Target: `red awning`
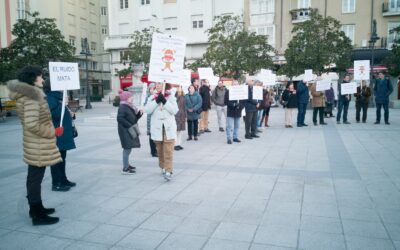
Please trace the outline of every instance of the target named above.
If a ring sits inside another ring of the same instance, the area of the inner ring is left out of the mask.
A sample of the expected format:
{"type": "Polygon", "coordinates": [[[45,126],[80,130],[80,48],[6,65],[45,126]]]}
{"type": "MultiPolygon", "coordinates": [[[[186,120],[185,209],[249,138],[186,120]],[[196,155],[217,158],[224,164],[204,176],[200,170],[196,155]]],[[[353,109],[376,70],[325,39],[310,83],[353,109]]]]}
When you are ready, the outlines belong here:
{"type": "MultiPolygon", "coordinates": [[[[375,65],[377,66],[373,66],[372,71],[373,73],[386,72],[388,71],[387,67],[379,65],[375,65]]],[[[347,71],[349,73],[354,73],[354,69],[352,68],[348,68],[347,71]]]]}

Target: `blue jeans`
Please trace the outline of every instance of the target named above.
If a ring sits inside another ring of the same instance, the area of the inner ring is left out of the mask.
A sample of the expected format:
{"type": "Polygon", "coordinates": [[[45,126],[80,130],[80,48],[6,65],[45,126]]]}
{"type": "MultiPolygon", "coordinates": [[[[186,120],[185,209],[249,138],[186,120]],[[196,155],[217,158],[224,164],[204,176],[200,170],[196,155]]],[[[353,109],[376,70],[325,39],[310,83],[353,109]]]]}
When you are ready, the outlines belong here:
{"type": "Polygon", "coordinates": [[[264,110],[258,110],[257,113],[257,126],[258,128],[262,126],[262,119],[264,110]]]}
{"type": "Polygon", "coordinates": [[[347,117],[349,105],[350,101],[344,101],[340,99],[339,98],[338,106],[337,121],[340,121],[342,112],[343,110],[343,122],[345,122],[347,121],[347,117]]]}
{"type": "Polygon", "coordinates": [[[226,123],[227,123],[226,131],[227,139],[227,140],[231,140],[232,138],[232,131],[233,133],[233,139],[238,139],[238,133],[240,125],[240,117],[235,118],[233,117],[227,117],[226,123]]]}
{"type": "Polygon", "coordinates": [[[383,106],[384,112],[384,118],[385,122],[388,122],[389,120],[389,103],[387,102],[383,103],[376,103],[376,121],[379,122],[380,122],[381,118],[381,109],[383,106]]]}
{"type": "Polygon", "coordinates": [[[305,116],[308,103],[298,103],[298,110],[297,121],[297,125],[303,125],[305,120],[305,116]]]}

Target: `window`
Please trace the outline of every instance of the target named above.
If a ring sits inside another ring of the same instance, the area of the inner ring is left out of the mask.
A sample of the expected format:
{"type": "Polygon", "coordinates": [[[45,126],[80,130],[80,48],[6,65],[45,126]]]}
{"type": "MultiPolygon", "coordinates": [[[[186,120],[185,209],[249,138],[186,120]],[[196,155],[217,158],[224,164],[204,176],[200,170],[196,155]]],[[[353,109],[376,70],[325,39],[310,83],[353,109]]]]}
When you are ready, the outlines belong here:
{"type": "Polygon", "coordinates": [[[310,8],[311,4],[311,0],[298,0],[298,7],[299,9],[304,8],[310,8]]]}
{"type": "Polygon", "coordinates": [[[192,28],[194,29],[196,29],[200,28],[199,29],[203,28],[203,15],[192,15],[191,20],[192,18],[192,28]]]}
{"type": "Polygon", "coordinates": [[[26,7],[27,7],[26,4],[25,0],[18,0],[17,5],[17,9],[18,19],[26,19],[27,15],[26,12],[27,14],[26,7]]]}
{"type": "Polygon", "coordinates": [[[391,49],[393,45],[394,41],[400,39],[400,34],[397,32],[390,33],[391,30],[395,28],[400,26],[400,22],[389,22],[388,25],[388,40],[387,38],[388,48],[391,49]]]}
{"type": "Polygon", "coordinates": [[[342,0],[342,13],[353,13],[355,12],[355,8],[356,0],[342,0]]]}
{"type": "Polygon", "coordinates": [[[68,22],[68,24],[72,26],[76,26],[76,19],[74,15],[68,14],[67,18],[68,22]]]}
{"type": "Polygon", "coordinates": [[[272,24],[274,20],[275,5],[275,1],[273,0],[251,0],[250,5],[250,25],[259,25],[272,24]]]}
{"type": "Polygon", "coordinates": [[[164,4],[173,3],[177,3],[177,0],[164,0],[164,4]]]}
{"type": "Polygon", "coordinates": [[[270,26],[264,26],[252,28],[250,30],[251,32],[255,32],[258,35],[267,35],[268,37],[268,44],[273,45],[275,44],[275,29],[273,25],[268,25],[270,26]]]}
{"type": "Polygon", "coordinates": [[[98,63],[94,61],[92,61],[92,70],[97,70],[97,67],[98,63]]]}
{"type": "Polygon", "coordinates": [[[400,11],[400,0],[390,0],[389,3],[389,9],[391,12],[396,11],[394,12],[399,11],[400,11]]]}
{"type": "Polygon", "coordinates": [[[77,39],[73,36],[69,36],[69,44],[74,47],[75,47],[75,39],[77,39]]]}
{"type": "Polygon", "coordinates": [[[107,14],[107,7],[101,7],[101,15],[106,16],[107,14]]]}
{"type": "Polygon", "coordinates": [[[139,26],[140,30],[143,30],[150,27],[150,21],[151,23],[150,19],[145,19],[143,20],[139,20],[139,26]]]}
{"type": "Polygon", "coordinates": [[[129,5],[129,0],[120,0],[120,9],[127,9],[129,5]]]}
{"type": "Polygon", "coordinates": [[[146,5],[150,4],[150,0],[141,0],[141,5],[146,5]]]}
{"type": "Polygon", "coordinates": [[[102,34],[106,35],[107,33],[107,27],[102,27],[102,34]]]}
{"type": "Polygon", "coordinates": [[[355,25],[353,24],[345,24],[347,25],[342,25],[341,29],[345,34],[351,41],[352,45],[354,45],[354,39],[355,29],[355,25]]]}
{"type": "Polygon", "coordinates": [[[91,42],[91,51],[95,52],[96,50],[96,44],[97,46],[96,42],[91,42]]]}
{"type": "Polygon", "coordinates": [[[164,27],[166,31],[173,31],[177,30],[177,17],[171,17],[169,18],[164,18],[164,27]]]}

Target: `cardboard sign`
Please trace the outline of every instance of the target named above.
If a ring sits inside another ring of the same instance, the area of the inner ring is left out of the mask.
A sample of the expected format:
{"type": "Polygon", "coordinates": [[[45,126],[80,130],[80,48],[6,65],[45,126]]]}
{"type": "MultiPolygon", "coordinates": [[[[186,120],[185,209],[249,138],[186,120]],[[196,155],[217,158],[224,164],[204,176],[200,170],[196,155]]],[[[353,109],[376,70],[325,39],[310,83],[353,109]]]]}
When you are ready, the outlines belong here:
{"type": "Polygon", "coordinates": [[[253,100],[263,100],[263,87],[259,86],[253,86],[253,100]]]}
{"type": "Polygon", "coordinates": [[[316,90],[317,91],[324,91],[330,89],[331,85],[331,81],[329,79],[325,79],[323,80],[317,81],[316,90]]]}
{"type": "Polygon", "coordinates": [[[312,81],[313,80],[313,76],[312,69],[307,69],[306,71],[305,69],[304,77],[303,81],[306,82],[312,81]]]}
{"type": "Polygon", "coordinates": [[[181,72],[183,69],[185,52],[186,46],[186,39],[181,37],[165,34],[154,33],[152,39],[152,43],[148,77],[149,81],[158,82],[177,83],[182,79],[181,72]]]}
{"type": "Polygon", "coordinates": [[[198,68],[199,78],[202,79],[206,79],[210,81],[214,79],[214,74],[212,68],[198,68]]]}
{"type": "Polygon", "coordinates": [[[370,61],[368,60],[360,60],[358,61],[354,61],[354,80],[369,80],[370,76],[370,61]]]}
{"type": "Polygon", "coordinates": [[[71,90],[80,89],[79,72],[78,63],[56,62],[49,62],[49,69],[51,89],[52,91],[56,91],[71,90]]]}
{"type": "Polygon", "coordinates": [[[348,83],[344,83],[340,84],[341,90],[341,95],[352,94],[356,93],[357,91],[357,83],[355,82],[352,82],[348,83]]]}
{"type": "Polygon", "coordinates": [[[272,71],[271,70],[261,69],[260,73],[258,74],[256,78],[261,81],[262,81],[264,86],[271,86],[276,84],[276,74],[272,73],[272,71]]]}
{"type": "Polygon", "coordinates": [[[209,82],[211,86],[217,86],[218,84],[218,80],[219,82],[220,78],[216,76],[215,76],[211,79],[209,79],[209,82]]]}
{"type": "Polygon", "coordinates": [[[246,85],[234,85],[236,86],[231,86],[229,89],[229,100],[244,100],[248,99],[248,86],[246,85]]]}
{"type": "Polygon", "coordinates": [[[191,84],[191,71],[187,69],[183,69],[181,73],[181,79],[179,83],[178,81],[178,84],[186,88],[190,86],[191,84]]]}

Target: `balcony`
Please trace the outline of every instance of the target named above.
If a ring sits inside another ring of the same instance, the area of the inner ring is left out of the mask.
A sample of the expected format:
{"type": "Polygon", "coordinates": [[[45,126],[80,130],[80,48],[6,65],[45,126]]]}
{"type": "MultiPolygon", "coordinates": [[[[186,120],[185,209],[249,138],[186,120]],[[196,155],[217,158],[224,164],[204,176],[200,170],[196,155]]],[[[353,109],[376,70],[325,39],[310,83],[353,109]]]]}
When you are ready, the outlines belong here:
{"type": "Polygon", "coordinates": [[[310,20],[310,16],[313,10],[317,10],[316,9],[306,8],[301,8],[303,9],[299,9],[291,10],[290,12],[292,19],[292,23],[300,23],[305,21],[310,20]]]}
{"type": "Polygon", "coordinates": [[[115,35],[113,36],[109,36],[105,38],[104,43],[104,50],[108,51],[109,50],[113,50],[126,49],[132,41],[132,35],[115,35]]]}
{"type": "Polygon", "coordinates": [[[398,1],[389,2],[391,3],[386,2],[382,4],[382,15],[385,16],[399,16],[400,14],[400,0],[396,0],[398,1]]]}

